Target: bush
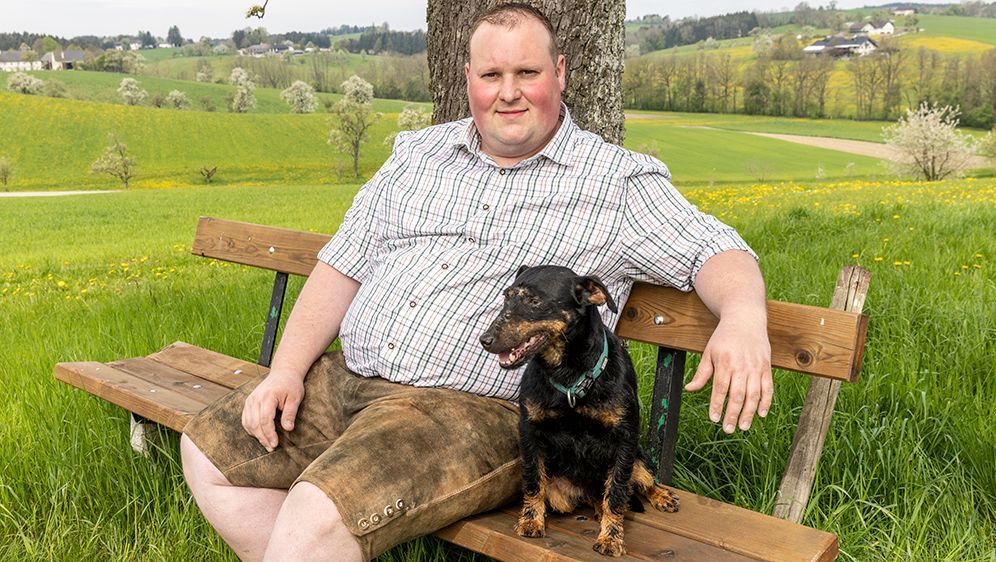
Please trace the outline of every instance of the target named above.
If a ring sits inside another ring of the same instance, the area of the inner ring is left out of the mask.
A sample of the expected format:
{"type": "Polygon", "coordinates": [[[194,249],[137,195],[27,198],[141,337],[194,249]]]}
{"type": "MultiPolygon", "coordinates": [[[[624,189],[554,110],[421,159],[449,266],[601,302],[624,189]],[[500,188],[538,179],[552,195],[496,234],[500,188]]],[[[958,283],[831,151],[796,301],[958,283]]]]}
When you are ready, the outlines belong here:
{"type": "Polygon", "coordinates": [[[138,82],[132,78],[123,78],[117,91],[122,98],[126,105],[138,105],[148,96],[148,92],[141,88],[138,82]]]}
{"type": "Polygon", "coordinates": [[[303,81],[297,80],[289,87],[281,92],[281,98],[290,105],[293,113],[312,113],[316,110],[318,103],[312,87],[303,81]]]}
{"type": "Polygon", "coordinates": [[[894,124],[883,128],[883,137],[886,144],[897,152],[899,159],[891,163],[895,172],[901,175],[910,175],[930,181],[940,180],[952,175],[957,175],[967,167],[975,150],[974,144],[970,136],[956,130],[959,120],[959,110],[950,106],[929,105],[924,101],[917,110],[907,109],[905,114],[894,124]]]}
{"type": "Polygon", "coordinates": [[[23,72],[16,72],[7,80],[7,87],[9,91],[25,94],[33,95],[37,95],[41,93],[44,86],[44,81],[23,72]]]}
{"type": "Polygon", "coordinates": [[[200,99],[201,106],[205,111],[212,112],[216,111],[216,105],[212,98],[208,97],[209,96],[205,96],[200,99]]]}
{"type": "Polygon", "coordinates": [[[44,84],[43,95],[55,98],[67,98],[67,90],[64,83],[55,79],[51,79],[44,84]]]}
{"type": "Polygon", "coordinates": [[[165,99],[165,106],[181,110],[188,109],[191,105],[184,91],[172,90],[167,95],[165,99]]]}

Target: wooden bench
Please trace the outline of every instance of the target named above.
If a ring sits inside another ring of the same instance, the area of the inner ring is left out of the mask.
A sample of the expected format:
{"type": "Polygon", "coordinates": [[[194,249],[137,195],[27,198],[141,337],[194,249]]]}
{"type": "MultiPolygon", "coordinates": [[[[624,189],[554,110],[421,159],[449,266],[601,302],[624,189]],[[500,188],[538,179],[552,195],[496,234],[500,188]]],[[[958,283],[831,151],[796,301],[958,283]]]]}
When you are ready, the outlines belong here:
{"type": "MultiPolygon", "coordinates": [[[[870,277],[866,270],[850,266],[843,268],[830,309],[769,300],[769,333],[774,367],[813,375],[775,507],[774,517],[681,491],[681,509],[676,515],[653,512],[627,515],[626,540],[630,560],[833,560],[838,554],[837,536],[798,524],[808,497],[840,383],[857,381],[868,321],[861,313],[870,277]]],[[[228,356],[179,341],[148,356],[103,363],[89,362],[57,363],[54,377],[131,411],[132,445],[139,452],[145,451],[145,433],[156,423],[180,432],[195,413],[249,378],[268,372],[289,273],[307,276],[315,265],[317,252],[330,236],[211,218],[200,218],[192,251],[197,255],[277,271],[260,355],[256,363],[228,356]]],[[[701,352],[718,321],[694,294],[637,282],[621,314],[617,335],[659,346],[650,420],[648,453],[658,462],[658,478],[670,485],[687,351],[701,352]]],[[[559,560],[604,559],[590,548],[599,528],[590,511],[549,518],[546,538],[522,539],[512,531],[519,507],[513,506],[468,518],[436,532],[437,537],[501,560],[559,560]]]]}

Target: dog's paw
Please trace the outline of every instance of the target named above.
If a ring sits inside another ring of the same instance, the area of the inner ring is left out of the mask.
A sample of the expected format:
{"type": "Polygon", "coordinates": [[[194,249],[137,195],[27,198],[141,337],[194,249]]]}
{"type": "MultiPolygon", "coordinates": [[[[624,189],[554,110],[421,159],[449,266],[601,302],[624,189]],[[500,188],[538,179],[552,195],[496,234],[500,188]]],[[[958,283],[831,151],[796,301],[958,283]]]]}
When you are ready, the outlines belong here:
{"type": "Polygon", "coordinates": [[[603,555],[617,557],[623,556],[626,552],[622,539],[618,537],[604,536],[599,536],[593,546],[593,550],[603,555]]]}
{"type": "Polygon", "coordinates": [[[515,531],[519,536],[531,538],[545,537],[545,526],[544,522],[536,518],[529,519],[521,517],[515,526],[515,531]]]}
{"type": "Polygon", "coordinates": [[[675,512],[679,511],[680,501],[677,495],[670,490],[659,485],[654,485],[652,492],[647,498],[655,509],[665,512],[675,512]]]}

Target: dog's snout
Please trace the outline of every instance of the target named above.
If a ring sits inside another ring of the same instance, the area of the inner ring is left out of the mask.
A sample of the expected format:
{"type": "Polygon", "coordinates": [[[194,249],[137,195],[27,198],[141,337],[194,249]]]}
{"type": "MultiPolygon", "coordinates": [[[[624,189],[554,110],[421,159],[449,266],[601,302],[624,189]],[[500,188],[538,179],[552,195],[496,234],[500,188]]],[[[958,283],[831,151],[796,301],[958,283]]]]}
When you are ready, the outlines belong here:
{"type": "Polygon", "coordinates": [[[495,340],[494,335],[488,332],[480,336],[480,343],[486,348],[492,345],[495,340]]]}

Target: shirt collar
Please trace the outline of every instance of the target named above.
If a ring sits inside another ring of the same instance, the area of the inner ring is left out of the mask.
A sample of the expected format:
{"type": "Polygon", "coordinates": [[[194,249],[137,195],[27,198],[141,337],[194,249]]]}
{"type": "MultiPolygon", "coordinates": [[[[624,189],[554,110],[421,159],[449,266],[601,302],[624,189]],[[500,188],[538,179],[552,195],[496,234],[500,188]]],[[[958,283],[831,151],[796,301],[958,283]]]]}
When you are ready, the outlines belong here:
{"type": "MultiPolygon", "coordinates": [[[[540,152],[520,162],[517,166],[533,161],[542,156],[558,164],[566,166],[570,166],[570,158],[571,138],[578,127],[573,121],[566,105],[561,101],[560,108],[560,125],[554,136],[540,152]]],[[[466,127],[456,127],[451,135],[450,145],[454,147],[463,147],[473,154],[486,160],[491,161],[490,157],[481,150],[481,137],[472,117],[468,117],[466,127]]]]}

